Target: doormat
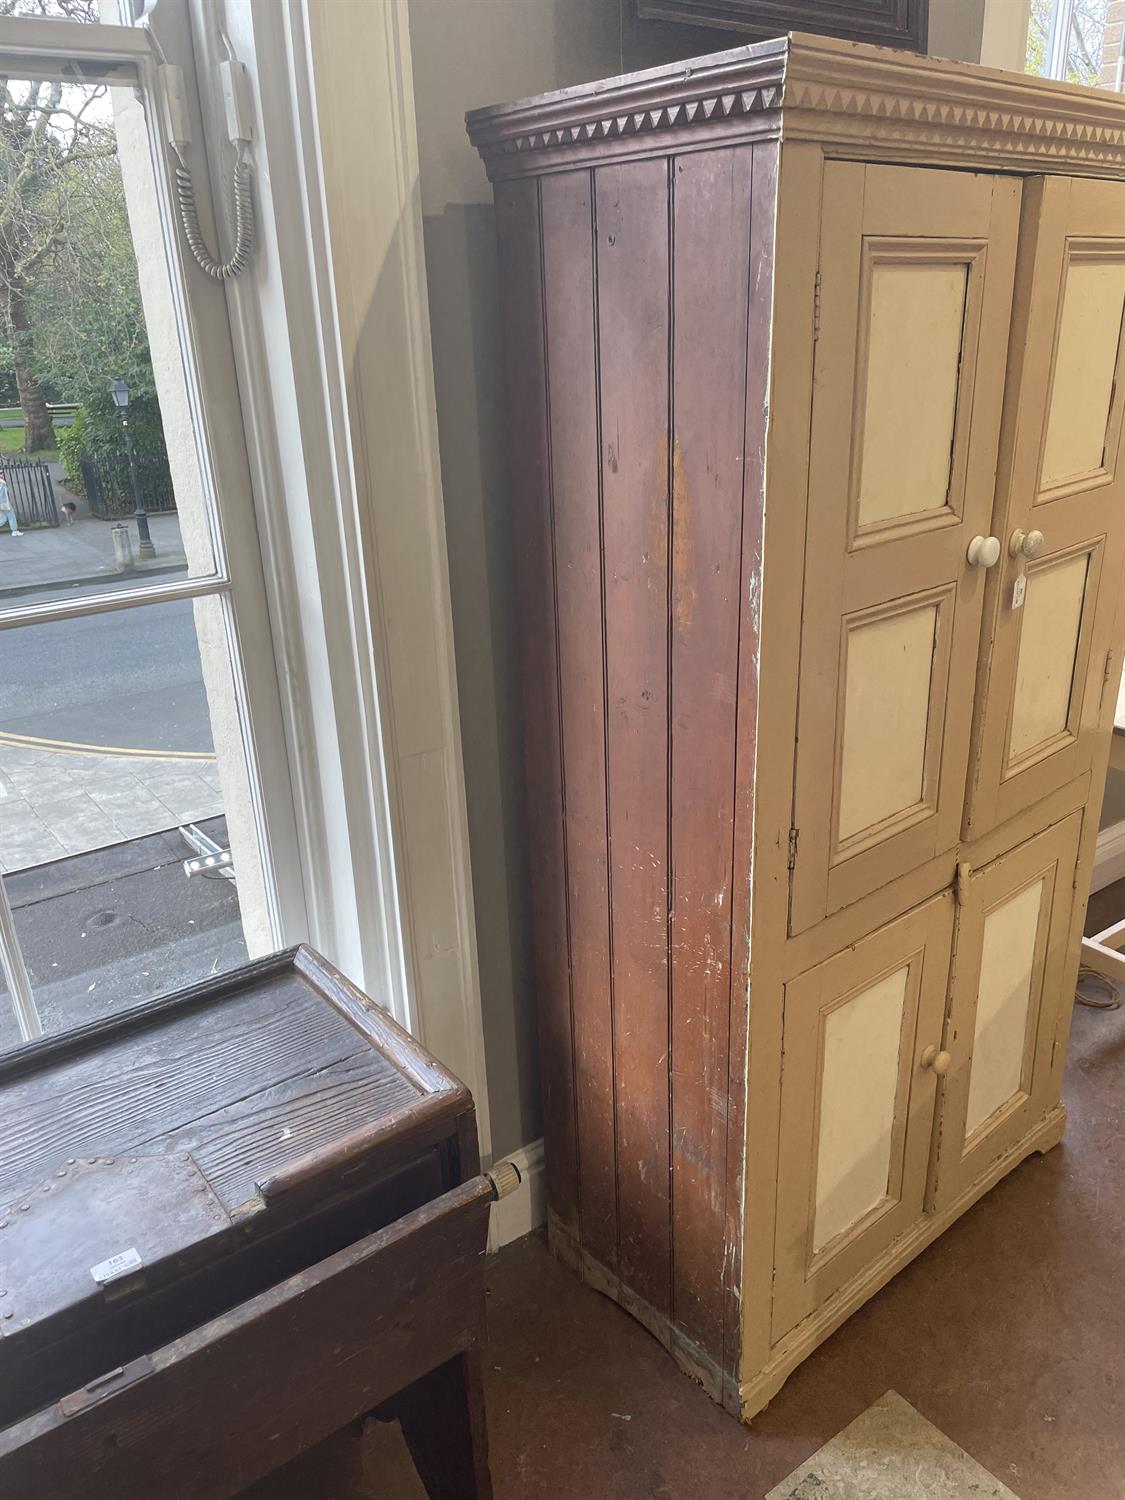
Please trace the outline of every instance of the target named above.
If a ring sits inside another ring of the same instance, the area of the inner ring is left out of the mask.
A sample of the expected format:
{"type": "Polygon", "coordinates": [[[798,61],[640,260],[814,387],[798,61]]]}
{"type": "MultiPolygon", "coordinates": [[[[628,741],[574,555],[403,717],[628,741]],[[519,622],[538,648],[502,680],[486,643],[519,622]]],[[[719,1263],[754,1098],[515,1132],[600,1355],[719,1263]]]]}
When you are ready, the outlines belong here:
{"type": "Polygon", "coordinates": [[[890,1390],[771,1491],[764,1500],[1019,1500],[1016,1495],[896,1393],[890,1390]]]}

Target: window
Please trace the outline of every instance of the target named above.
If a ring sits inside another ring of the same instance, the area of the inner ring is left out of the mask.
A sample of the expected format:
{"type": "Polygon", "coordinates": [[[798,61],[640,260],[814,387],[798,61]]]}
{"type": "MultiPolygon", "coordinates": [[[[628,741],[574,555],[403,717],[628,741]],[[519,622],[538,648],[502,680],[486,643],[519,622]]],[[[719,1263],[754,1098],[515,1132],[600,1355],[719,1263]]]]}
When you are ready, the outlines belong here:
{"type": "Polygon", "coordinates": [[[1125,0],[1031,0],[1028,33],[1026,72],[1070,82],[1122,91],[1125,66],[1125,0]]]}
{"type": "MultiPolygon", "coordinates": [[[[277,855],[295,846],[293,806],[223,291],[194,265],[176,219],[163,112],[161,63],[145,29],[97,23],[86,0],[10,0],[0,21],[0,180],[6,188],[0,224],[0,391],[0,1015],[0,1048],[88,1021],[217,973],[300,934],[298,861],[277,855]]],[[[195,99],[191,56],[171,55],[186,72],[185,100],[195,99]]],[[[202,153],[188,161],[203,203],[202,153]]]]}

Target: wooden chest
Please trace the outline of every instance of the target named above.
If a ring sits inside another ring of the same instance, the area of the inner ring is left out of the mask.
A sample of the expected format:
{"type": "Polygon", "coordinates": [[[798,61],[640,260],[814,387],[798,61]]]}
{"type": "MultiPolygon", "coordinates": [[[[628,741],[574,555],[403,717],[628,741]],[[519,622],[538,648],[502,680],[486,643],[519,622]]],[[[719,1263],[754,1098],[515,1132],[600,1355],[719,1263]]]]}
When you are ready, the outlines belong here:
{"type": "Polygon", "coordinates": [[[504,313],[551,1239],[556,1251],[632,1311],[730,1408],[750,1417],[815,1345],[1009,1169],[1060,1138],[1060,1085],[1120,660],[1125,467],[1119,459],[1125,388],[1120,362],[1125,283],[1125,102],[1121,96],[796,34],[785,39],[471,113],[467,124],[494,184],[504,313]]]}
{"type": "MultiPolygon", "coordinates": [[[[0,1062],[0,1428],[56,1402],[65,1419],[95,1398],[102,1378],[357,1242],[473,1178],[479,1168],[472,1097],[389,1018],[315,954],[302,947],[65,1036],[36,1043],[0,1062]]],[[[482,1256],[488,1204],[476,1212],[482,1256]]],[[[292,1350],[295,1375],[304,1355],[292,1350]]]]}

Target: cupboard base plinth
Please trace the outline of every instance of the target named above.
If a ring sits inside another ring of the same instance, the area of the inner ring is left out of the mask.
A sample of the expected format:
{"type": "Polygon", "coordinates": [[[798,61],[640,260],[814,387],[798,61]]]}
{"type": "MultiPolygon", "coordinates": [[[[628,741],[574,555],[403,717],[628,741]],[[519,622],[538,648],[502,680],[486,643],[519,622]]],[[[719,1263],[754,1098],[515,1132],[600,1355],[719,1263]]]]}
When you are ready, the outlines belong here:
{"type": "Polygon", "coordinates": [[[1044,1154],[1060,1142],[1066,1123],[1066,1108],[1060,1103],[1009,1151],[995,1161],[985,1173],[943,1211],[930,1215],[890,1246],[889,1250],[777,1345],[759,1372],[741,1385],[741,1420],[747,1424],[766,1407],[795,1369],[851,1315],[1013,1169],[1032,1154],[1044,1154]]]}
{"type": "Polygon", "coordinates": [[[672,1356],[680,1368],[700,1384],[711,1398],[736,1416],[739,1412],[739,1396],[737,1382],[725,1374],[711,1357],[663,1313],[639,1296],[612,1271],[586,1251],[550,1209],[548,1215],[548,1240],[551,1253],[589,1286],[612,1300],[646,1329],[672,1356]]]}

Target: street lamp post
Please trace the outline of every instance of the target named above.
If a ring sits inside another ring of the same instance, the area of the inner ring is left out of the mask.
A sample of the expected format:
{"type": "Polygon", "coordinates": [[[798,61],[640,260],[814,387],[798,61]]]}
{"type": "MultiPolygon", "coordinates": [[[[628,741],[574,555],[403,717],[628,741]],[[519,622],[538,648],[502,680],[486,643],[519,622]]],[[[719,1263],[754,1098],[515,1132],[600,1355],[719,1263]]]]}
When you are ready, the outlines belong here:
{"type": "Polygon", "coordinates": [[[144,559],[155,557],[156,553],[151,537],[148,517],[140,485],[135,453],[128,424],[129,388],[124,380],[116,379],[111,383],[111,394],[125,438],[135,508],[134,517],[136,521],[138,534],[138,557],[144,559]]]}

